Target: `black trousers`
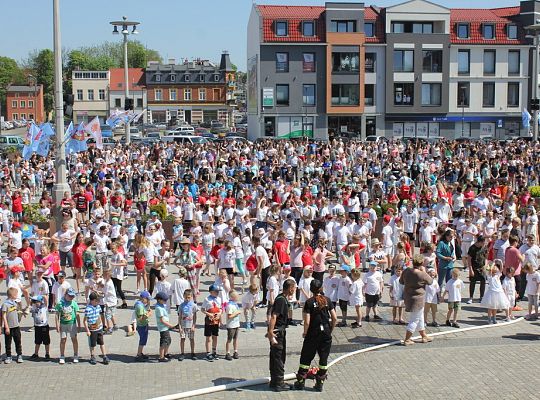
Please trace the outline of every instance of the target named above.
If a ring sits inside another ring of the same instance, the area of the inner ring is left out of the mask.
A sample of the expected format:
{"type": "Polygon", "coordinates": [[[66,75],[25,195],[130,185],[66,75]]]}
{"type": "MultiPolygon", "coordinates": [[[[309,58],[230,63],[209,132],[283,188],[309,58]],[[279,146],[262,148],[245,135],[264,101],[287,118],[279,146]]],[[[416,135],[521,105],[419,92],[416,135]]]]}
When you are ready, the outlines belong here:
{"type": "Polygon", "coordinates": [[[15,344],[15,348],[17,355],[22,355],[21,332],[20,327],[10,328],[9,334],[5,333],[4,329],[5,337],[5,351],[7,357],[11,357],[11,344],[13,339],[15,344]]]}
{"type": "Polygon", "coordinates": [[[125,301],[125,295],[122,289],[122,280],[116,278],[112,278],[112,279],[115,289],[117,296],[119,296],[124,303],[125,301]]]}
{"type": "Polygon", "coordinates": [[[317,279],[318,280],[322,283],[323,282],[324,274],[326,272],[313,272],[312,277],[313,275],[313,279],[317,279]]]}
{"type": "MultiPolygon", "coordinates": [[[[303,269],[298,267],[294,267],[296,268],[291,268],[291,275],[295,280],[297,285],[298,287],[298,285],[303,273],[303,269]]],[[[300,290],[297,289],[296,292],[296,298],[297,302],[299,300],[300,290]]]]}
{"type": "Polygon", "coordinates": [[[469,295],[470,299],[472,299],[475,291],[476,283],[479,282],[480,286],[480,298],[483,298],[485,290],[485,283],[486,285],[485,277],[479,274],[475,273],[473,277],[470,277],[469,295]]]}
{"type": "Polygon", "coordinates": [[[269,365],[271,379],[270,382],[270,386],[278,386],[284,382],[284,372],[286,357],[286,330],[279,330],[275,336],[278,343],[270,346],[269,365]]]}
{"type": "Polygon", "coordinates": [[[300,357],[300,363],[301,367],[310,365],[316,354],[319,354],[319,366],[326,367],[332,344],[332,337],[329,328],[325,328],[325,330],[313,335],[308,334],[305,338],[303,344],[300,357]]]}
{"type": "Polygon", "coordinates": [[[156,279],[159,280],[160,276],[160,270],[159,270],[152,268],[151,267],[149,274],[149,285],[148,289],[149,293],[153,293],[154,288],[156,279]]]}
{"type": "Polygon", "coordinates": [[[521,301],[525,295],[526,285],[526,272],[522,271],[519,275],[514,275],[516,286],[516,292],[518,293],[518,297],[521,301]]]}
{"type": "Polygon", "coordinates": [[[261,284],[263,292],[262,302],[263,304],[267,304],[267,281],[269,277],[270,266],[261,270],[261,284]]]}

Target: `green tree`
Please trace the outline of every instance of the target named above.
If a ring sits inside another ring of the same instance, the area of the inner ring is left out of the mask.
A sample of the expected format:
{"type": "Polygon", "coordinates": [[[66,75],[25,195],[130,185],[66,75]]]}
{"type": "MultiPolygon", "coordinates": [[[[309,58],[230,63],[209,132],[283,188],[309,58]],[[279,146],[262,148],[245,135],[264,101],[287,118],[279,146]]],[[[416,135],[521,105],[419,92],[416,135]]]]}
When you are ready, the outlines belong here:
{"type": "Polygon", "coordinates": [[[12,84],[25,84],[25,78],[23,72],[20,68],[15,60],[8,57],[4,57],[0,56],[0,104],[2,105],[2,109],[5,110],[5,106],[6,96],[7,87],[12,84]]]}
{"type": "Polygon", "coordinates": [[[37,55],[33,63],[33,68],[37,81],[37,85],[43,85],[44,97],[44,105],[46,116],[52,111],[54,104],[54,54],[52,50],[48,49],[42,49],[37,55]]]}

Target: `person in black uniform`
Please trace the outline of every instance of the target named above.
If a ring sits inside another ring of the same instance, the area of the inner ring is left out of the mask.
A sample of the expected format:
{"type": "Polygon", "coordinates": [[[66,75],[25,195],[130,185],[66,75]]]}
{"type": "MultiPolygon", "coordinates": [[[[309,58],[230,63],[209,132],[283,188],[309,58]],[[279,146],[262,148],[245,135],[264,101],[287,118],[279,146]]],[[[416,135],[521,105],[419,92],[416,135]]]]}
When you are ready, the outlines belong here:
{"type": "Polygon", "coordinates": [[[337,317],[333,304],[329,298],[323,295],[322,290],[322,281],[314,279],[309,286],[313,296],[306,301],[303,310],[303,322],[304,330],[303,335],[304,339],[300,359],[300,365],[297,374],[297,380],[294,385],[295,390],[303,390],[305,386],[305,382],[311,363],[317,352],[319,356],[319,367],[315,377],[316,382],[315,386],[315,390],[321,392],[323,388],[323,383],[327,376],[327,363],[332,343],[332,333],[337,321],[337,317]]]}
{"type": "Polygon", "coordinates": [[[270,382],[270,388],[277,392],[285,391],[291,389],[290,385],[284,383],[284,366],[286,358],[286,330],[289,312],[289,304],[288,297],[294,295],[296,283],[293,279],[287,279],[283,284],[283,292],[277,296],[272,306],[270,319],[267,336],[270,342],[270,359],[269,366],[271,379],[270,382]]]}

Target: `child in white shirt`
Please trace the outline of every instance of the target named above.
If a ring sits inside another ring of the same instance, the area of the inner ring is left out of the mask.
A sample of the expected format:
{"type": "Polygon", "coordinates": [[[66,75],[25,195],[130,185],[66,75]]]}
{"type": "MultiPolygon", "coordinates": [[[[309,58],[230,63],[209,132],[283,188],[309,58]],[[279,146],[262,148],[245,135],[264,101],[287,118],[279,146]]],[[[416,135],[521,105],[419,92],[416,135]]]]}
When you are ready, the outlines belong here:
{"type": "Polygon", "coordinates": [[[534,320],[538,318],[538,305],[540,289],[540,273],[534,269],[533,265],[527,262],[522,269],[527,273],[526,278],[526,286],[525,293],[528,299],[528,314],[526,317],[527,320],[534,320]],[[534,307],[534,315],[532,312],[534,307]]]}
{"type": "Polygon", "coordinates": [[[116,293],[116,289],[112,280],[112,270],[107,270],[103,272],[104,285],[103,290],[104,297],[103,300],[105,307],[105,316],[107,329],[107,333],[111,334],[114,330],[118,330],[115,318],[116,307],[118,302],[116,293]]]}
{"type": "Polygon", "coordinates": [[[245,330],[248,331],[251,329],[255,329],[256,307],[258,300],[258,286],[255,284],[251,284],[247,292],[243,295],[242,300],[242,307],[245,319],[245,330]],[[251,319],[247,316],[251,313],[251,319]]]}
{"type": "Polygon", "coordinates": [[[167,281],[167,279],[169,275],[169,273],[167,269],[163,269],[161,270],[160,271],[160,276],[158,282],[156,282],[155,287],[155,292],[156,294],[160,292],[166,293],[169,297],[165,304],[165,308],[166,308],[168,313],[170,311],[171,303],[171,297],[172,292],[171,287],[172,287],[171,283],[167,281]]]}
{"type": "Polygon", "coordinates": [[[373,320],[381,320],[382,318],[378,315],[377,308],[378,303],[382,295],[384,286],[383,276],[381,272],[377,270],[379,264],[375,261],[371,261],[369,264],[369,271],[363,276],[364,288],[364,292],[366,300],[366,313],[365,320],[369,321],[370,310],[373,309],[373,320]]]}
{"type": "Polygon", "coordinates": [[[463,281],[459,277],[459,268],[454,268],[451,273],[452,277],[446,284],[445,290],[443,294],[443,298],[448,294],[448,310],[446,320],[446,325],[458,328],[460,327],[457,321],[458,312],[460,308],[461,304],[461,291],[463,287],[463,281]],[[449,320],[452,316],[452,321],[449,320]]]}
{"type": "Polygon", "coordinates": [[[306,266],[303,272],[303,274],[299,281],[297,290],[299,290],[299,307],[303,307],[305,303],[311,296],[310,285],[313,280],[312,273],[313,271],[311,266],[306,266]]]}
{"type": "Polygon", "coordinates": [[[425,287],[425,301],[424,316],[424,320],[427,321],[427,317],[430,311],[432,315],[432,322],[430,325],[434,327],[438,327],[439,325],[436,321],[437,305],[439,301],[438,299],[440,288],[438,282],[436,278],[436,273],[434,268],[429,268],[427,271],[429,275],[433,278],[432,284],[425,287]]]}
{"type": "Polygon", "coordinates": [[[352,281],[352,285],[350,287],[350,303],[355,307],[356,315],[356,320],[352,325],[351,323],[351,328],[357,328],[362,326],[362,317],[363,295],[363,289],[364,283],[361,279],[361,271],[355,267],[351,272],[352,281]]]}
{"type": "Polygon", "coordinates": [[[343,327],[347,326],[346,320],[347,316],[347,309],[350,297],[350,288],[352,284],[352,281],[349,277],[346,270],[342,266],[340,269],[340,276],[339,285],[337,291],[337,297],[342,316],[342,321],[336,325],[339,327],[343,327]]]}
{"type": "Polygon", "coordinates": [[[335,274],[336,269],[334,265],[329,265],[328,270],[328,275],[324,276],[323,281],[323,292],[333,303],[335,308],[337,301],[337,293],[340,280],[339,276],[335,274]]]}
{"type": "Polygon", "coordinates": [[[280,284],[278,278],[279,267],[274,265],[270,267],[270,275],[267,281],[267,300],[268,304],[267,311],[267,323],[270,324],[271,310],[275,299],[279,293],[280,289],[280,284]]]}
{"type": "Polygon", "coordinates": [[[404,304],[403,297],[403,285],[399,281],[401,275],[403,270],[402,265],[396,266],[394,275],[392,275],[389,282],[390,296],[390,304],[392,307],[393,323],[402,325],[406,323],[403,319],[404,304]]]}
{"type": "Polygon", "coordinates": [[[518,295],[516,289],[516,285],[514,277],[515,270],[512,266],[506,270],[506,275],[503,281],[502,286],[504,292],[509,302],[508,315],[508,321],[514,319],[512,314],[512,310],[516,303],[516,299],[518,295]]]}

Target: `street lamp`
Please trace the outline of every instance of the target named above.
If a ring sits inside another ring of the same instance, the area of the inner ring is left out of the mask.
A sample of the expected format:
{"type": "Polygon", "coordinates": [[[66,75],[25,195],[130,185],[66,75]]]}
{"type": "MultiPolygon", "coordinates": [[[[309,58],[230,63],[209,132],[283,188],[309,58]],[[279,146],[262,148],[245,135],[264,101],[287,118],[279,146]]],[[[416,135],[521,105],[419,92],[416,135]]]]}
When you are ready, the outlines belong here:
{"type": "Polygon", "coordinates": [[[55,204],[55,213],[57,224],[57,229],[60,229],[59,223],[61,223],[62,217],[60,210],[60,204],[65,192],[70,192],[70,188],[67,182],[67,174],[65,148],[64,133],[63,91],[62,58],[62,53],[60,27],[60,21],[59,0],[53,0],[53,21],[54,43],[54,67],[55,115],[56,139],[56,150],[57,150],[55,162],[56,180],[53,190],[53,197],[55,204]]]}
{"type": "MultiPolygon", "coordinates": [[[[113,34],[119,34],[118,28],[121,27],[121,32],[123,36],[124,54],[124,74],[125,96],[125,105],[128,101],[129,93],[128,56],[128,47],[127,49],[128,40],[127,38],[129,34],[138,34],[137,27],[140,23],[133,21],[128,21],[126,16],[122,16],[122,21],[114,21],[109,23],[113,26],[113,34]],[[129,31],[130,26],[132,29],[131,33],[129,31]]],[[[129,122],[126,122],[125,127],[126,144],[130,144],[130,126],[129,122]]]]}
{"type": "Polygon", "coordinates": [[[35,77],[31,74],[28,75],[29,80],[33,82],[34,84],[34,101],[33,106],[34,104],[33,110],[34,114],[34,122],[37,122],[37,109],[36,105],[37,101],[37,78],[35,77]]]}
{"type": "MultiPolygon", "coordinates": [[[[532,99],[536,100],[539,98],[538,91],[538,83],[539,67],[538,58],[540,47],[540,20],[536,20],[535,24],[525,27],[525,29],[529,31],[533,34],[535,47],[533,61],[533,68],[532,91],[532,99]]],[[[533,117],[533,140],[536,141],[538,140],[539,128],[538,123],[539,113],[538,106],[534,104],[533,117]]]]}

